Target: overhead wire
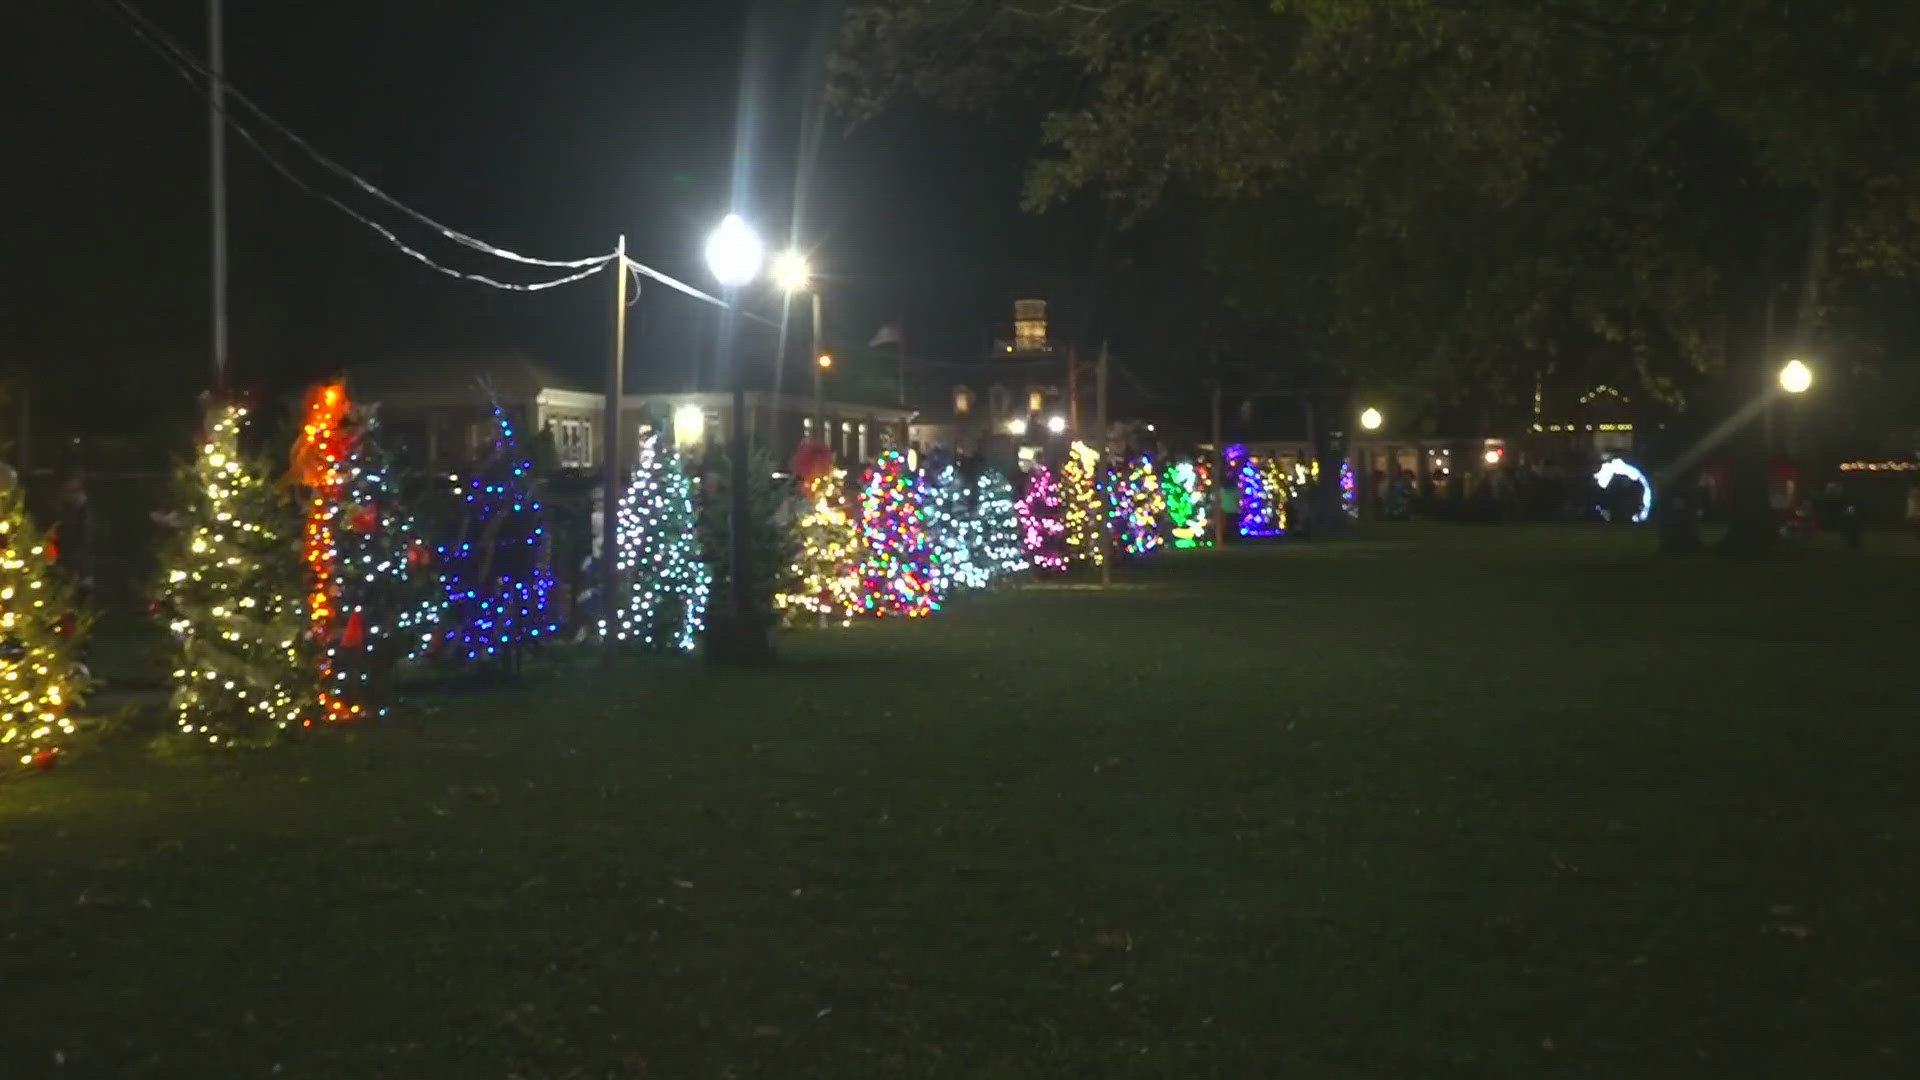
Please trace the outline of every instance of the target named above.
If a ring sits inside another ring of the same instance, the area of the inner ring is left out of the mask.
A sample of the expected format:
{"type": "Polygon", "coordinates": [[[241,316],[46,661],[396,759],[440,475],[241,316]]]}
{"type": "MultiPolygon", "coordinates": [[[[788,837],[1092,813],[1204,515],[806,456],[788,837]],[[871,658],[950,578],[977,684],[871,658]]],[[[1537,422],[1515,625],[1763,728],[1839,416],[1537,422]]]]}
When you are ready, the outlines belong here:
{"type": "MultiPolygon", "coordinates": [[[[347,205],[344,201],[307,183],[261,142],[251,129],[223,105],[220,115],[273,168],[304,193],[327,202],[375,232],[405,254],[447,276],[510,291],[534,292],[574,282],[596,274],[620,256],[616,253],[571,260],[552,260],[523,255],[487,242],[448,226],[397,199],[320,151],[188,52],[179,42],[125,0],[99,0],[105,6],[122,16],[131,32],[197,91],[211,100],[210,88],[217,83],[228,98],[240,104],[269,128],[323,168],[441,236],[471,250],[524,265],[568,269],[576,272],[534,283],[516,283],[446,267],[401,239],[390,229],[347,205]]],[[[733,309],[743,318],[772,328],[775,321],[747,310],[628,257],[624,261],[628,271],[646,277],[713,306],[733,309]]]]}

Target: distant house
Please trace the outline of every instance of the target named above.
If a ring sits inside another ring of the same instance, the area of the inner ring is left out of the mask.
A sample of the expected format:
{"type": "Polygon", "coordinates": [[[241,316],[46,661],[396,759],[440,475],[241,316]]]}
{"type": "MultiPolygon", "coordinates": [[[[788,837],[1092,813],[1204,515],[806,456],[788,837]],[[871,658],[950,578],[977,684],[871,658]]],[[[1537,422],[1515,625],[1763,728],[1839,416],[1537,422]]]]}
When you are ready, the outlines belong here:
{"type": "MultiPolygon", "coordinates": [[[[1049,338],[1047,301],[1036,299],[1015,300],[1011,335],[996,335],[984,355],[966,361],[925,363],[916,387],[917,414],[911,428],[911,443],[924,450],[942,449],[999,456],[1017,448],[1067,436],[1076,413],[1070,400],[1069,351],[1049,338]]],[[[1091,399],[1090,386],[1079,394],[1083,403],[1091,399]]],[[[1091,417],[1079,416],[1082,432],[1087,429],[1091,417]]]]}
{"type": "MultiPolygon", "coordinates": [[[[414,465],[434,470],[457,468],[474,460],[492,443],[495,433],[492,407],[500,406],[528,439],[550,434],[558,464],[565,468],[598,469],[604,460],[605,395],[523,356],[408,360],[362,364],[349,370],[349,391],[357,402],[378,403],[382,424],[414,465]]],[[[812,397],[753,389],[746,394],[748,434],[755,445],[765,447],[777,468],[786,465],[801,439],[824,438],[844,466],[868,461],[884,447],[906,445],[911,409],[832,400],[820,401],[818,422],[812,397]]],[[[668,432],[683,453],[695,458],[725,445],[731,422],[731,397],[728,393],[695,391],[625,393],[621,406],[623,461],[632,462],[643,429],[668,432]]]]}

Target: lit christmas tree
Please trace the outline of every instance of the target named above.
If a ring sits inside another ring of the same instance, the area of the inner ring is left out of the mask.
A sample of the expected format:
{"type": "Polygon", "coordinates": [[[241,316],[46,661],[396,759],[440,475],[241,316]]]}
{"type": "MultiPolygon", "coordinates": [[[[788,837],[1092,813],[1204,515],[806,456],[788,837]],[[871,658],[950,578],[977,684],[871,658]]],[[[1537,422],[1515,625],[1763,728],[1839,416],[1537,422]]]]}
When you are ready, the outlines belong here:
{"type": "Polygon", "coordinates": [[[1176,548],[1189,549],[1212,545],[1209,534],[1210,492],[1202,466],[1189,461],[1180,461],[1169,466],[1164,472],[1161,485],[1171,526],[1172,543],[1176,548]]]}
{"type": "MultiPolygon", "coordinates": [[[[748,454],[746,502],[749,515],[744,538],[749,558],[748,602],[750,610],[771,620],[775,596],[786,589],[786,578],[794,561],[791,530],[780,518],[789,490],[773,478],[773,466],[764,448],[756,447],[748,454]]],[[[698,484],[699,529],[716,603],[731,604],[731,474],[729,458],[717,453],[706,457],[707,471],[698,484]]]]}
{"type": "Polygon", "coordinates": [[[266,468],[241,456],[239,436],[248,411],[237,403],[210,404],[195,459],[180,472],[174,516],[180,527],[163,560],[162,602],[180,651],[174,673],[173,706],[181,732],[217,745],[266,743],[290,727],[312,724],[319,689],[309,648],[305,572],[296,541],[300,528],[296,513],[268,479],[266,468]]]}
{"type": "Polygon", "coordinates": [[[934,567],[936,592],[943,596],[962,589],[985,588],[992,580],[993,570],[980,553],[984,538],[983,523],[976,510],[974,488],[952,463],[940,467],[924,485],[928,495],[928,513],[937,556],[934,567]]]}
{"type": "Polygon", "coordinates": [[[659,433],[649,432],[641,440],[635,469],[618,508],[616,570],[626,584],[626,598],[617,613],[616,641],[636,641],[654,651],[694,652],[703,632],[712,579],[703,559],[691,484],[675,452],[662,444],[659,433]]]}
{"type": "Polygon", "coordinates": [[[317,385],[308,395],[306,420],[293,449],[292,479],[308,491],[303,551],[309,573],[308,607],[310,634],[318,653],[321,715],[336,722],[386,714],[394,665],[423,652],[431,644],[443,603],[438,580],[430,569],[427,549],[412,516],[404,509],[372,416],[353,417],[342,383],[317,385]]]}
{"type": "Polygon", "coordinates": [[[800,482],[806,508],[795,521],[795,556],[787,578],[787,587],[775,595],[776,606],[789,626],[836,621],[845,626],[864,609],[861,600],[861,564],[864,553],[860,529],[846,508],[844,471],[834,467],[832,453],[823,443],[807,442],[796,452],[793,470],[800,482]]]}
{"type": "Polygon", "coordinates": [[[1113,520],[1119,549],[1130,557],[1140,558],[1158,551],[1166,542],[1161,528],[1168,511],[1158,475],[1150,458],[1142,456],[1128,463],[1124,473],[1116,471],[1113,475],[1113,520]]]}
{"type": "Polygon", "coordinates": [[[544,515],[534,487],[532,457],[518,442],[510,419],[497,405],[493,411],[499,429],[494,445],[470,477],[455,484],[460,516],[452,538],[437,548],[447,600],[447,613],[441,634],[442,656],[455,662],[480,663],[512,674],[524,647],[556,633],[557,621],[553,607],[555,583],[547,557],[544,515]]]}
{"type": "Polygon", "coordinates": [[[88,689],[88,679],[76,659],[87,629],[87,615],[76,610],[72,586],[54,570],[54,546],[28,519],[18,484],[0,489],[0,751],[24,765],[45,768],[54,764],[65,740],[77,730],[70,714],[88,689]]]}
{"type": "Polygon", "coordinates": [[[1035,463],[1029,475],[1026,493],[1016,505],[1016,514],[1024,556],[1033,568],[1052,573],[1064,572],[1068,566],[1064,535],[1063,504],[1061,494],[1050,469],[1043,464],[1035,463]]]}
{"type": "Polygon", "coordinates": [[[1029,563],[1021,541],[1021,529],[1011,484],[1001,472],[989,469],[982,472],[974,483],[975,520],[979,523],[980,537],[976,562],[987,570],[990,580],[1027,570],[1029,563]]]}
{"type": "Polygon", "coordinates": [[[1340,467],[1339,478],[1339,487],[1342,510],[1349,519],[1359,519],[1359,508],[1356,475],[1350,462],[1343,460],[1340,467]]]}
{"type": "Polygon", "coordinates": [[[1062,467],[1061,496],[1063,507],[1064,539],[1069,563],[1099,566],[1105,561],[1106,555],[1101,516],[1104,512],[1103,500],[1094,480],[1094,471],[1098,464],[1098,454],[1083,443],[1074,442],[1062,467]]]}
{"type": "Polygon", "coordinates": [[[863,603],[868,614],[923,616],[939,609],[939,598],[934,583],[936,553],[928,529],[927,496],[916,475],[908,469],[905,455],[896,450],[883,451],[866,473],[861,499],[861,527],[866,549],[861,568],[863,603]]]}
{"type": "Polygon", "coordinates": [[[1281,511],[1283,497],[1277,485],[1282,482],[1277,469],[1261,459],[1246,455],[1243,448],[1234,447],[1229,450],[1229,462],[1236,474],[1240,508],[1238,532],[1241,537],[1261,538],[1280,536],[1284,527],[1281,511]]]}

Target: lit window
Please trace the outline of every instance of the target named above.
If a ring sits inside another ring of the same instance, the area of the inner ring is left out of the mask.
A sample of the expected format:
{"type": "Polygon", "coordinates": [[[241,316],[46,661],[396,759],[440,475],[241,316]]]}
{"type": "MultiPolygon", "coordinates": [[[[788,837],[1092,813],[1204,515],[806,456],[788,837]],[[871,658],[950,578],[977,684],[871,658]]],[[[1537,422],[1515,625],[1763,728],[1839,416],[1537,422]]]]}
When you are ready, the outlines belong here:
{"type": "Polygon", "coordinates": [[[970,414],[973,403],[973,393],[970,388],[963,386],[955,388],[953,394],[953,404],[955,415],[964,416],[970,414]]]}
{"type": "Polygon", "coordinates": [[[1043,390],[1039,388],[1030,388],[1028,398],[1028,411],[1033,412],[1039,412],[1043,410],[1045,402],[1045,395],[1043,390]]]}

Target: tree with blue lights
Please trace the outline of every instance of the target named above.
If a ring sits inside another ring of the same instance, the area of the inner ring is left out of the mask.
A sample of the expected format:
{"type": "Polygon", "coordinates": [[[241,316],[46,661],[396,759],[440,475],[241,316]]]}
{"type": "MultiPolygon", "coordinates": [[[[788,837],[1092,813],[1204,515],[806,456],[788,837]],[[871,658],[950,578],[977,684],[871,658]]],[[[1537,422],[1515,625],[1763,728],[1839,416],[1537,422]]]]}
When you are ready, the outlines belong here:
{"type": "Polygon", "coordinates": [[[932,576],[936,591],[943,595],[962,589],[984,588],[991,581],[992,569],[978,556],[982,538],[982,522],[978,515],[972,486],[954,464],[948,463],[931,470],[924,482],[930,533],[934,544],[932,576]]]}
{"type": "Polygon", "coordinates": [[[441,634],[442,657],[456,662],[475,664],[510,673],[517,669],[521,649],[557,632],[554,602],[555,584],[547,555],[547,536],[530,453],[518,442],[511,419],[497,406],[493,409],[499,432],[489,453],[456,489],[458,519],[453,536],[438,548],[448,607],[441,634]]]}

